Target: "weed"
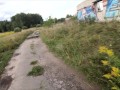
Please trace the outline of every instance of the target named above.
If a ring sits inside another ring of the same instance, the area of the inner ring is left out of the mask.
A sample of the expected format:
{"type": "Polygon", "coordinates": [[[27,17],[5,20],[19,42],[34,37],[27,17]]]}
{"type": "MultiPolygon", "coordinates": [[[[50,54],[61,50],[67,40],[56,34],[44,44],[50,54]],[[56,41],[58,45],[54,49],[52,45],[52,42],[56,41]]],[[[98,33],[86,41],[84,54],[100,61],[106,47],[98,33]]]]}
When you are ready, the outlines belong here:
{"type": "Polygon", "coordinates": [[[34,62],[33,60],[30,64],[30,65],[34,65],[38,63],[38,61],[36,59],[34,62]]]}
{"type": "Polygon", "coordinates": [[[28,76],[38,76],[43,74],[44,72],[44,68],[40,66],[34,66],[30,72],[29,71],[28,76]]]}

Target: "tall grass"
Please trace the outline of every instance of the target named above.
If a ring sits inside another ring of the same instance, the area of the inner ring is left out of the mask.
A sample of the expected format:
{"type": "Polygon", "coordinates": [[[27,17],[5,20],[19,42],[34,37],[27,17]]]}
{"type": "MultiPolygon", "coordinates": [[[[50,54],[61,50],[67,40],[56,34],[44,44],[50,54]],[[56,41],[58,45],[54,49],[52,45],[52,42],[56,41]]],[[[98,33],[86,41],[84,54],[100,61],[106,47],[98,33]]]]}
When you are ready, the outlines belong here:
{"type": "Polygon", "coordinates": [[[114,21],[110,22],[92,23],[93,24],[87,23],[79,23],[75,21],[71,21],[68,23],[64,23],[58,24],[50,28],[43,28],[40,30],[42,39],[48,46],[50,50],[60,57],[62,57],[65,62],[66,63],[70,65],[76,69],[81,72],[82,71],[85,73],[89,80],[93,80],[98,83],[102,84],[104,86],[105,90],[109,90],[110,88],[110,84],[108,84],[108,81],[102,77],[103,73],[103,72],[100,67],[101,67],[101,64],[99,60],[101,58],[99,55],[98,48],[101,46],[105,46],[113,50],[116,56],[120,58],[120,22],[114,21]]]}
{"type": "Polygon", "coordinates": [[[13,34],[15,33],[12,31],[10,32],[0,33],[0,38],[13,34]]]}
{"type": "Polygon", "coordinates": [[[5,67],[9,61],[15,49],[24,41],[27,36],[33,32],[34,31],[28,30],[30,31],[25,31],[17,33],[11,35],[5,36],[1,38],[0,39],[0,73],[1,75],[5,67]]]}

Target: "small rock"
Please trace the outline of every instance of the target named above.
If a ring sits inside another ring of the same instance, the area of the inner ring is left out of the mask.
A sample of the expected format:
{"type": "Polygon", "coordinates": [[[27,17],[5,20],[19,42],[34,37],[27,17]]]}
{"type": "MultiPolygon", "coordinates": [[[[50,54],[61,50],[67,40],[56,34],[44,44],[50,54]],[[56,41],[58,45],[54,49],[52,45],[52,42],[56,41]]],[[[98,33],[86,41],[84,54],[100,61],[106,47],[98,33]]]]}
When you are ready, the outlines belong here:
{"type": "Polygon", "coordinates": [[[70,84],[66,84],[69,86],[70,86],[70,84]]]}
{"type": "Polygon", "coordinates": [[[58,82],[61,84],[64,82],[62,81],[58,82]]]}
{"type": "Polygon", "coordinates": [[[58,79],[54,79],[55,83],[57,80],[58,79]]]}

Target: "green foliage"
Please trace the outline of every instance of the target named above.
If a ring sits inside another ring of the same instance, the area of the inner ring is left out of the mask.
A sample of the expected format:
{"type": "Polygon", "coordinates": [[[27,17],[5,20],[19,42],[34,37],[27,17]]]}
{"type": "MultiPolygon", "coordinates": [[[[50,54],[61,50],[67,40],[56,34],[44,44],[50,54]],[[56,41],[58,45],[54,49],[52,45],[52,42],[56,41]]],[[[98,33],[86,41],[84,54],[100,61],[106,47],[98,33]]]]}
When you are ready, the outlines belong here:
{"type": "Polygon", "coordinates": [[[0,32],[2,32],[11,31],[13,28],[11,24],[11,22],[7,21],[0,21],[0,32]]]}
{"type": "MultiPolygon", "coordinates": [[[[105,71],[106,72],[110,71],[110,68],[103,68],[103,66],[101,64],[101,60],[105,60],[105,56],[98,53],[98,47],[101,46],[107,46],[107,47],[112,49],[113,50],[116,57],[120,58],[120,35],[120,22],[116,21],[112,22],[88,23],[80,23],[71,20],[71,21],[65,24],[57,24],[51,28],[44,29],[40,31],[41,35],[41,36],[44,41],[49,47],[51,51],[55,52],[55,54],[63,58],[65,62],[66,63],[70,65],[79,71],[83,71],[90,81],[91,80],[95,81],[95,82],[103,85],[104,89],[105,90],[109,90],[110,86],[109,82],[106,82],[106,81],[102,76],[105,74],[101,69],[105,71]]],[[[118,68],[118,64],[117,64],[119,59],[113,59],[111,57],[111,61],[114,60],[114,62],[116,62],[118,68]]]]}
{"type": "Polygon", "coordinates": [[[28,27],[27,26],[23,26],[22,29],[28,29],[28,27]]]}
{"type": "Polygon", "coordinates": [[[21,32],[23,30],[21,28],[17,27],[14,29],[14,32],[21,32]]]}
{"type": "Polygon", "coordinates": [[[5,67],[8,63],[10,59],[13,54],[14,50],[7,50],[9,51],[1,52],[0,53],[0,76],[4,70],[5,67]]]}
{"type": "Polygon", "coordinates": [[[67,13],[66,18],[71,18],[73,16],[68,14],[67,13]]]}
{"type": "Polygon", "coordinates": [[[54,19],[50,17],[52,16],[49,16],[49,18],[46,22],[45,20],[43,26],[50,27],[57,23],[60,23],[65,21],[65,18],[59,18],[61,19],[54,18],[54,19]]]}
{"type": "Polygon", "coordinates": [[[16,15],[11,17],[11,21],[0,21],[0,32],[14,31],[14,28],[18,27],[24,29],[31,28],[29,27],[34,27],[38,24],[42,25],[43,24],[43,20],[41,16],[42,15],[36,14],[31,14],[19,13],[21,14],[16,14],[16,15]]]}
{"type": "Polygon", "coordinates": [[[100,58],[99,59],[101,63],[100,64],[96,63],[94,63],[100,65],[100,68],[99,69],[101,73],[102,71],[103,75],[99,78],[103,77],[104,81],[103,83],[107,85],[108,86],[110,86],[106,88],[108,89],[111,90],[109,89],[116,90],[120,90],[120,80],[119,82],[120,78],[120,60],[114,53],[112,49],[108,49],[108,48],[104,46],[100,46],[98,52],[99,50],[99,54],[101,54],[96,58],[100,58]],[[102,55],[102,60],[101,58],[102,55]],[[117,89],[112,89],[115,88],[117,89]]]}
{"type": "Polygon", "coordinates": [[[65,20],[65,18],[60,18],[59,20],[58,18],[56,22],[59,23],[66,21],[65,20]]]}
{"type": "Polygon", "coordinates": [[[44,72],[44,68],[40,66],[34,66],[30,72],[29,71],[28,76],[38,76],[43,74],[44,72]]]}
{"type": "Polygon", "coordinates": [[[54,23],[54,18],[53,20],[50,16],[49,18],[46,22],[45,20],[43,26],[49,27],[53,25],[54,23]]]}
{"type": "Polygon", "coordinates": [[[11,18],[11,21],[14,28],[17,27],[23,28],[21,27],[26,26],[29,28],[32,26],[35,26],[37,24],[42,24],[43,22],[43,21],[42,17],[38,14],[31,14],[19,13],[21,14],[17,14],[11,18]]]}

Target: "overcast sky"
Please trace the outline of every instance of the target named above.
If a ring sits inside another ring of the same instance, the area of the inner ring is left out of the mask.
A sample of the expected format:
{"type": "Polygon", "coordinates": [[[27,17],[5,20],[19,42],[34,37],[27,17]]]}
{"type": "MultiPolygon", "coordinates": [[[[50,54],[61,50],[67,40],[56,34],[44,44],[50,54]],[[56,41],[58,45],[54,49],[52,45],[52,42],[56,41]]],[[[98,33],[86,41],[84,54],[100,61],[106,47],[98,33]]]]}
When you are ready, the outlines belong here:
{"type": "Polygon", "coordinates": [[[17,13],[22,13],[20,12],[29,13],[36,13],[40,14],[43,18],[45,20],[50,16],[52,16],[52,18],[60,18],[64,17],[68,14],[74,15],[76,12],[76,6],[84,0],[0,0],[0,20],[10,20],[10,17],[16,14],[17,13]]]}

